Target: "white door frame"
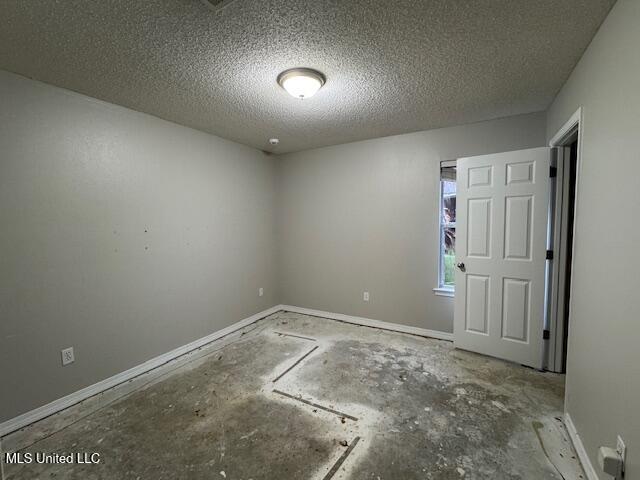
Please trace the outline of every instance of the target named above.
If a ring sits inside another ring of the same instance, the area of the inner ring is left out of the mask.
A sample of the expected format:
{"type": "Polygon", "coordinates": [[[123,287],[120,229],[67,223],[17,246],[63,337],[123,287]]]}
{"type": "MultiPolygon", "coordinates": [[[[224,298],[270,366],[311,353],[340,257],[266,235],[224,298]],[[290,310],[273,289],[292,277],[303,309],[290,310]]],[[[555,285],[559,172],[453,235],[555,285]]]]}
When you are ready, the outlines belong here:
{"type": "MultiPolygon", "coordinates": [[[[557,132],[548,143],[550,147],[565,147],[577,132],[578,136],[574,201],[573,235],[572,246],[571,274],[575,273],[576,239],[575,235],[578,217],[578,194],[581,165],[581,156],[584,133],[584,113],[581,106],[557,132]]],[[[552,301],[549,306],[548,316],[549,320],[550,339],[548,352],[547,365],[548,370],[560,372],[562,368],[562,361],[564,353],[564,336],[568,334],[558,322],[560,312],[557,310],[559,303],[552,301]]],[[[565,258],[566,252],[562,251],[562,255],[554,256],[552,263],[552,278],[549,295],[552,299],[564,294],[558,291],[560,286],[558,281],[561,265],[560,258],[565,258]]],[[[553,251],[558,252],[560,246],[566,243],[566,236],[556,236],[553,240],[553,251]]],[[[570,285],[569,298],[569,318],[571,318],[574,284],[573,280],[570,285]]],[[[563,176],[559,176],[556,191],[561,191],[563,186],[559,184],[563,176]]],[[[555,211],[554,216],[557,222],[560,217],[555,211]]],[[[571,321],[569,321],[569,330],[571,327],[571,321]]],[[[553,225],[555,230],[558,225],[553,225]]]]}

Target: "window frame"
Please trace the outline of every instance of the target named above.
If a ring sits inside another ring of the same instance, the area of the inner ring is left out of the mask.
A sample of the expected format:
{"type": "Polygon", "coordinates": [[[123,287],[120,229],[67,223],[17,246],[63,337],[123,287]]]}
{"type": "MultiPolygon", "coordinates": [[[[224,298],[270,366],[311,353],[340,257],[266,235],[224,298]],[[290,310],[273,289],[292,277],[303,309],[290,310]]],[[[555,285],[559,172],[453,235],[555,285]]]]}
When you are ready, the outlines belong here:
{"type": "MultiPolygon", "coordinates": [[[[448,166],[455,166],[457,161],[447,161],[440,163],[438,174],[439,176],[439,182],[438,221],[438,272],[437,287],[433,289],[434,293],[441,296],[452,297],[455,295],[455,285],[447,285],[444,283],[445,277],[444,247],[444,233],[446,228],[456,228],[456,222],[445,222],[443,212],[445,198],[444,187],[444,181],[442,177],[442,168],[448,166]]],[[[457,197],[457,187],[455,196],[457,197]]],[[[448,196],[454,196],[450,194],[448,196]]]]}

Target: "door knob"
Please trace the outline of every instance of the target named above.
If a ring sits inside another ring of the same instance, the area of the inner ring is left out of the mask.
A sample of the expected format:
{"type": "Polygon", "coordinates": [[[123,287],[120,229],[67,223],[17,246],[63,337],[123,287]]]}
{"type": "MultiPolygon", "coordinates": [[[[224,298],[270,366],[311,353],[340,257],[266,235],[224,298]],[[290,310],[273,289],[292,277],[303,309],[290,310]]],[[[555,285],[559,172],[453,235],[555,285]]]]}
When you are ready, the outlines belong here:
{"type": "Polygon", "coordinates": [[[464,272],[465,270],[465,264],[461,262],[462,263],[458,263],[457,266],[460,270],[464,272]]]}

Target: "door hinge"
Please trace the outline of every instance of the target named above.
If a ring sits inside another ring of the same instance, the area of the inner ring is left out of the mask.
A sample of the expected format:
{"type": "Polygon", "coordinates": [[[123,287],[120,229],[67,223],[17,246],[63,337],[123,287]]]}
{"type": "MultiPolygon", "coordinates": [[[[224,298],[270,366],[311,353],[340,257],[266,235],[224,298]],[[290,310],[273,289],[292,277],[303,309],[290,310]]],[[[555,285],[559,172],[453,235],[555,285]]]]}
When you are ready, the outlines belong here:
{"type": "Polygon", "coordinates": [[[557,176],[557,167],[553,166],[550,166],[550,174],[549,172],[550,178],[556,178],[557,176]]]}
{"type": "Polygon", "coordinates": [[[543,338],[544,340],[548,340],[550,337],[550,330],[545,330],[547,329],[543,330],[543,338]]]}
{"type": "Polygon", "coordinates": [[[553,260],[554,257],[553,250],[547,250],[546,253],[546,260],[553,260]]]}

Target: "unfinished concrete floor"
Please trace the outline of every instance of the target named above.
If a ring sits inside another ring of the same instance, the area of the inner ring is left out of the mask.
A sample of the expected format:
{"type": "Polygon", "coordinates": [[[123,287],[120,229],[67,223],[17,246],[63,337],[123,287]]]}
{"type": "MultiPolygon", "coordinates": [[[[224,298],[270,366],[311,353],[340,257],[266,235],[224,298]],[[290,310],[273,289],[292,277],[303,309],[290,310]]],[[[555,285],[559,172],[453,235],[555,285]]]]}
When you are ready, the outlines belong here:
{"type": "Polygon", "coordinates": [[[560,479],[583,478],[561,422],[564,376],[539,372],[490,358],[453,349],[452,343],[364,327],[288,312],[279,312],[184,357],[2,439],[3,452],[100,453],[99,464],[4,464],[4,479],[226,479],[230,480],[293,479],[361,479],[384,480],[437,479],[560,479]]]}

